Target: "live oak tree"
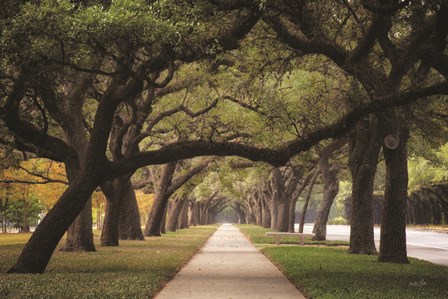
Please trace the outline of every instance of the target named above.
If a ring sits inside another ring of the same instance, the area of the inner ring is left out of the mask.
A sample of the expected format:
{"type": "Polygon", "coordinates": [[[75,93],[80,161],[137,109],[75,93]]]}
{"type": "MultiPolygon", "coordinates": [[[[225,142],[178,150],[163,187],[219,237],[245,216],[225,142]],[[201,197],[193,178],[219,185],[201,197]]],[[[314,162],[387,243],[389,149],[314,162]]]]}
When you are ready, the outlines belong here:
{"type": "Polygon", "coordinates": [[[178,229],[188,228],[191,225],[196,225],[196,221],[194,213],[196,202],[193,194],[193,190],[201,183],[206,174],[207,173],[201,172],[201,173],[192,178],[177,191],[171,203],[171,207],[169,210],[169,214],[168,219],[166,223],[166,231],[175,231],[178,229]]]}
{"type": "MultiPolygon", "coordinates": [[[[214,101],[209,105],[198,111],[192,111],[185,102],[179,102],[173,94],[180,93],[201,81],[199,76],[195,77],[182,78],[182,74],[188,73],[192,69],[187,66],[177,71],[176,77],[169,87],[159,89],[153,88],[133,101],[124,102],[115,115],[109,143],[109,149],[113,160],[118,160],[140,152],[139,144],[144,142],[144,147],[148,148],[156,146],[164,141],[155,142],[147,141],[149,137],[157,136],[157,131],[161,131],[164,136],[160,139],[168,139],[173,138],[174,129],[179,130],[179,125],[173,125],[174,128],[167,126],[159,125],[171,121],[177,114],[184,113],[190,117],[195,118],[207,112],[215,106],[218,101],[214,101]],[[160,99],[169,95],[170,99],[160,99]]],[[[110,182],[101,183],[101,188],[108,198],[107,202],[105,219],[101,237],[101,244],[108,246],[117,246],[119,237],[126,239],[143,240],[143,234],[140,227],[140,219],[134,191],[130,179],[132,174],[127,174],[110,182]]],[[[184,127],[187,122],[183,124],[182,120],[175,120],[184,127]]]]}
{"type": "MultiPolygon", "coordinates": [[[[8,100],[5,106],[5,121],[10,129],[27,142],[43,149],[48,156],[60,155],[59,159],[64,160],[64,156],[77,154],[70,146],[61,140],[47,134],[16,115],[20,108],[19,103],[27,96],[25,91],[34,88],[28,79],[32,76],[38,77],[46,73],[31,74],[31,70],[36,70],[35,65],[29,66],[45,57],[47,63],[64,65],[87,76],[93,73],[104,78],[100,88],[99,102],[85,157],[76,157],[86,163],[81,163],[81,172],[38,228],[30,241],[14,271],[42,272],[57,242],[66,228],[84,205],[86,198],[101,181],[111,179],[116,175],[132,172],[132,168],[118,172],[106,170],[107,161],[104,150],[100,153],[106,145],[114,110],[122,100],[132,98],[140,92],[145,80],[151,85],[160,85],[151,77],[142,77],[145,71],[154,70],[151,74],[156,74],[168,66],[171,72],[169,61],[174,58],[160,58],[157,53],[161,48],[153,48],[153,59],[146,64],[137,64],[134,77],[128,75],[133,59],[127,55],[136,55],[130,44],[127,49],[106,48],[113,45],[113,41],[121,38],[114,33],[114,38],[106,41],[113,28],[109,26],[96,26],[96,46],[105,47],[100,61],[105,61],[102,70],[83,69],[86,59],[76,66],[76,55],[66,57],[70,52],[65,44],[61,47],[61,43],[51,40],[41,48],[27,48],[36,52],[32,58],[38,56],[39,60],[20,65],[14,74],[8,100]],[[45,227],[51,227],[54,236],[46,239],[42,233],[45,227]],[[41,250],[45,255],[34,255],[39,261],[34,263],[30,255],[32,250],[41,250]],[[44,247],[40,240],[43,236],[46,241],[44,247]],[[47,57],[48,53],[57,57],[47,57]],[[107,77],[113,78],[108,82],[107,77]],[[112,42],[108,46],[105,42],[112,42]]],[[[27,19],[33,19],[33,9],[48,9],[50,14],[37,16],[44,18],[55,13],[61,13],[61,20],[72,18],[76,22],[82,20],[82,24],[67,36],[68,40],[80,39],[78,45],[84,46],[82,53],[96,55],[92,49],[98,50],[91,44],[90,36],[86,40],[83,31],[92,33],[88,25],[98,21],[102,11],[97,7],[78,11],[66,2],[62,1],[54,4],[46,2],[37,7],[29,6],[25,14],[27,19]]],[[[139,24],[132,23],[127,29],[134,33],[152,25],[157,16],[160,22],[156,28],[165,28],[159,32],[160,36],[152,35],[152,40],[162,41],[170,36],[166,30],[179,34],[179,28],[169,22],[164,22],[163,17],[154,13],[146,18],[141,18],[139,24]]],[[[230,26],[228,34],[237,36],[249,28],[243,19],[241,26],[230,26]]],[[[120,13],[126,9],[118,4],[114,7],[116,13],[120,13]]],[[[190,58],[197,53],[181,53],[181,55],[190,58]]],[[[52,24],[59,31],[64,30],[60,26],[65,24],[52,24]]],[[[100,20],[106,23],[114,20],[105,18],[100,20]]],[[[141,4],[136,4],[133,9],[145,7],[141,4]]],[[[9,63],[13,64],[15,58],[11,55],[9,63]]],[[[254,19],[250,14],[246,14],[248,20],[254,19]]],[[[35,93],[42,97],[42,89],[35,93]]],[[[124,36],[128,36],[127,31],[121,31],[124,36]]],[[[151,40],[145,40],[146,44],[150,45],[151,40]]],[[[25,42],[20,40],[15,36],[15,41],[25,42]]],[[[155,159],[160,163],[165,159],[155,159]]],[[[165,81],[169,81],[170,73],[165,81]]],[[[46,113],[42,118],[46,120],[46,113]]]]}
{"type": "Polygon", "coordinates": [[[322,177],[323,185],[323,196],[316,217],[315,223],[313,229],[313,233],[315,234],[314,239],[319,240],[326,240],[326,227],[332,204],[339,191],[339,173],[342,166],[336,162],[330,160],[332,155],[333,155],[343,147],[347,142],[346,138],[341,138],[332,142],[324,147],[321,147],[317,149],[319,157],[318,166],[322,177]]]}
{"type": "Polygon", "coordinates": [[[154,203],[148,216],[148,220],[145,227],[145,236],[160,236],[162,231],[162,226],[163,218],[166,216],[169,198],[180,188],[196,175],[205,169],[208,166],[209,160],[203,160],[197,164],[187,168],[182,171],[181,167],[177,161],[171,162],[164,165],[162,167],[161,173],[156,182],[154,182],[155,188],[155,196],[154,203]],[[177,172],[179,173],[176,178],[175,175],[177,166],[179,166],[177,172]]]}
{"type": "MultiPolygon", "coordinates": [[[[38,227],[10,272],[32,273],[43,272],[60,238],[85,205],[93,191],[102,183],[130,173],[145,165],[162,164],[203,155],[236,155],[256,161],[265,161],[275,166],[283,165],[293,156],[323,139],[339,137],[364,115],[411,102],[426,96],[447,93],[446,81],[440,81],[431,86],[408,91],[397,89],[376,94],[391,82],[366,61],[374,43],[386,31],[375,30],[392,17],[391,11],[395,13],[408,4],[404,2],[395,7],[367,6],[366,17],[375,17],[358,42],[349,42],[345,48],[321,36],[325,29],[315,17],[329,14],[329,9],[313,14],[313,2],[300,1],[292,3],[285,1],[266,6],[250,1],[227,1],[217,4],[213,1],[183,2],[155,2],[148,5],[145,1],[113,2],[108,8],[73,6],[67,1],[43,1],[23,7],[21,16],[10,21],[9,29],[2,32],[2,78],[5,83],[1,114],[6,125],[28,148],[33,147],[41,154],[57,160],[78,159],[80,169],[68,188],[38,227]],[[239,42],[261,18],[273,29],[284,42],[299,52],[325,55],[346,72],[356,76],[373,100],[356,107],[336,121],[309,131],[274,149],[258,146],[257,141],[246,144],[235,141],[194,140],[175,142],[113,161],[107,159],[106,150],[116,110],[124,101],[132,101],[148,89],[166,87],[174,75],[176,61],[189,61],[211,56],[215,53],[237,47],[239,42]],[[79,155],[72,145],[48,132],[45,124],[50,112],[53,97],[46,92],[59,85],[63,94],[69,90],[63,85],[38,83],[56,82],[60,71],[74,73],[73,77],[95,77],[83,91],[83,98],[95,98],[98,102],[83,155],[79,155]],[[30,122],[24,104],[36,97],[46,104],[44,112],[36,123],[30,122]],[[48,31],[34,30],[36,24],[46,24],[48,31]]],[[[444,33],[436,30],[433,35],[425,33],[418,36],[429,37],[418,45],[417,54],[405,60],[393,61],[393,55],[389,57],[394,70],[405,62],[413,65],[422,59],[446,75],[446,59],[439,47],[433,47],[444,33]],[[428,48],[432,55],[427,57],[428,48]]],[[[429,25],[443,29],[441,7],[430,7],[427,18],[437,20],[429,25]]],[[[388,249],[398,247],[394,245],[385,250],[385,260],[402,261],[402,251],[397,259],[388,256],[388,249]]],[[[390,161],[396,161],[391,153],[390,161]]],[[[344,11],[351,11],[344,6],[344,11]]]]}
{"type": "MultiPolygon", "coordinates": [[[[447,29],[446,19],[447,7],[446,1],[438,1],[429,3],[404,1],[378,1],[370,4],[363,1],[343,2],[328,6],[325,1],[282,1],[267,7],[270,12],[263,18],[277,33],[280,39],[299,52],[325,55],[343,70],[357,79],[373,102],[385,97],[394,97],[403,92],[409,71],[422,61],[445,77],[446,82],[447,61],[445,53],[447,29]],[[400,26],[408,26],[406,32],[402,31],[400,26]],[[336,27],[342,30],[335,31],[336,27]]],[[[400,142],[397,148],[393,150],[383,147],[388,172],[385,196],[385,203],[379,261],[407,262],[406,255],[404,209],[407,187],[406,152],[407,128],[399,124],[403,124],[398,113],[382,113],[370,118],[377,118],[360,129],[379,135],[371,137],[368,142],[375,144],[378,152],[382,138],[392,133],[400,136],[400,142]]],[[[356,217],[351,220],[356,222],[354,226],[359,228],[352,231],[351,252],[371,251],[372,237],[371,226],[362,231],[361,222],[357,222],[356,217]],[[361,233],[371,237],[356,245],[355,240],[361,238],[361,233]]],[[[362,222],[372,223],[369,219],[371,212],[366,212],[362,222]]],[[[373,163],[360,162],[371,168],[373,163]]],[[[376,157],[375,153],[363,156],[376,157]]]]}

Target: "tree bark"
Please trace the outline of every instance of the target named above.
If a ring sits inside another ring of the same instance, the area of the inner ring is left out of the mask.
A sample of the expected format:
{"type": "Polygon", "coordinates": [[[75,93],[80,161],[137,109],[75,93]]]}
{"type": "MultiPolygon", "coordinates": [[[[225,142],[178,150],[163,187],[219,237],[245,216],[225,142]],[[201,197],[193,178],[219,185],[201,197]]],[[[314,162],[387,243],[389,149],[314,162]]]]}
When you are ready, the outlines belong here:
{"type": "Polygon", "coordinates": [[[266,202],[266,198],[263,197],[261,200],[262,204],[262,214],[263,212],[262,221],[262,227],[266,228],[270,228],[271,220],[271,215],[269,207],[269,203],[266,202]]]}
{"type": "Polygon", "coordinates": [[[323,200],[322,201],[317,214],[313,232],[316,235],[312,238],[315,240],[326,240],[326,227],[331,207],[335,198],[339,191],[339,178],[338,180],[339,166],[336,164],[331,164],[330,159],[332,154],[342,148],[347,142],[346,138],[342,138],[334,141],[321,150],[319,149],[319,156],[320,158],[318,163],[319,169],[322,175],[324,186],[323,200]]]}
{"type": "Polygon", "coordinates": [[[197,211],[198,219],[197,217],[198,223],[197,221],[198,225],[203,225],[204,223],[203,207],[204,203],[201,201],[197,202],[196,203],[197,207],[197,211]]]}
{"type": "Polygon", "coordinates": [[[172,232],[176,231],[178,224],[179,215],[181,214],[182,209],[184,205],[184,200],[183,198],[179,198],[174,201],[174,202],[169,214],[167,225],[167,230],[172,232]]]}
{"type": "Polygon", "coordinates": [[[8,273],[43,273],[57,245],[67,229],[84,207],[86,203],[97,186],[96,182],[96,178],[91,175],[83,174],[76,178],[69,186],[57,202],[40,223],[25,246],[16,263],[13,267],[8,270],[8,273]]]}
{"type": "Polygon", "coordinates": [[[148,217],[144,233],[145,236],[161,236],[161,226],[163,218],[168,202],[170,194],[168,194],[168,190],[170,185],[176,168],[177,162],[171,162],[164,165],[163,168],[160,180],[156,189],[156,192],[154,202],[148,217]]]}
{"type": "Polygon", "coordinates": [[[290,232],[294,232],[295,228],[295,222],[296,206],[298,199],[303,191],[309,183],[316,171],[312,172],[311,171],[303,181],[298,189],[294,192],[292,197],[291,198],[289,209],[289,226],[288,231],[290,232]]]}
{"type": "Polygon", "coordinates": [[[92,202],[91,197],[82,210],[80,214],[76,217],[75,221],[71,224],[67,231],[67,235],[66,244],[59,250],[66,252],[92,252],[96,251],[93,241],[92,222],[92,202]]]}
{"type": "Polygon", "coordinates": [[[190,211],[190,217],[189,224],[190,226],[194,226],[198,225],[199,212],[198,205],[195,198],[189,201],[190,211]]]}
{"type": "MultiPolygon", "coordinates": [[[[165,233],[165,222],[162,227],[162,221],[165,221],[166,217],[166,209],[169,197],[177,190],[192,178],[206,168],[210,160],[206,159],[199,164],[189,169],[187,173],[173,180],[173,176],[176,168],[177,162],[172,162],[165,164],[156,191],[156,197],[149,217],[145,229],[145,235],[147,236],[160,235],[161,228],[165,233]]],[[[210,200],[218,193],[216,191],[210,200]]]]}
{"type": "Polygon", "coordinates": [[[129,180],[123,184],[123,202],[122,206],[120,210],[119,221],[119,239],[124,240],[144,240],[143,231],[142,233],[140,215],[137,203],[135,192],[133,188],[130,180],[129,180]]]}
{"type": "MultiPolygon", "coordinates": [[[[94,244],[93,238],[92,223],[93,223],[92,216],[92,202],[91,198],[90,198],[80,213],[69,227],[67,231],[67,236],[65,245],[59,251],[70,252],[92,252],[96,251],[94,244]]],[[[79,162],[77,160],[68,160],[65,164],[67,177],[69,182],[75,179],[80,170],[79,162]]]]}
{"type": "Polygon", "coordinates": [[[189,228],[189,209],[188,200],[185,199],[183,202],[182,208],[179,217],[178,222],[178,226],[180,229],[184,229],[189,228]]]}
{"type": "Polygon", "coordinates": [[[245,201],[246,221],[246,223],[256,225],[256,220],[257,222],[256,215],[257,213],[256,208],[256,204],[254,199],[253,194],[249,194],[245,201]]]}
{"type": "Polygon", "coordinates": [[[380,148],[381,146],[380,139],[380,133],[375,115],[370,117],[358,122],[356,128],[355,136],[351,138],[349,146],[349,161],[352,178],[352,208],[350,238],[350,246],[347,252],[355,254],[377,254],[374,241],[373,197],[374,178],[376,172],[380,148]]]}
{"type": "Polygon", "coordinates": [[[119,229],[118,227],[120,211],[122,205],[123,199],[122,177],[120,177],[108,182],[101,184],[101,188],[107,200],[106,203],[105,214],[100,241],[102,246],[119,246],[119,229]]]}
{"type": "MultiPolygon", "coordinates": [[[[383,149],[387,172],[386,177],[386,186],[384,196],[384,203],[381,229],[380,250],[378,260],[381,262],[404,263],[408,263],[406,245],[406,205],[408,180],[407,157],[406,146],[408,138],[408,134],[407,130],[402,128],[399,133],[399,144],[397,148],[392,150],[383,146],[383,149]]],[[[394,120],[395,124],[398,120],[394,120]]]]}
{"type": "Polygon", "coordinates": [[[276,229],[278,216],[278,203],[274,200],[272,199],[270,202],[270,209],[271,215],[270,220],[271,218],[271,223],[270,228],[272,229],[276,229]]]}
{"type": "Polygon", "coordinates": [[[337,177],[338,173],[338,169],[334,165],[330,165],[327,159],[324,159],[324,161],[320,161],[319,164],[320,171],[322,174],[324,184],[324,188],[323,199],[319,208],[313,230],[314,235],[313,240],[326,240],[326,229],[329,213],[334,200],[339,190],[339,181],[337,177]]]}
{"type": "Polygon", "coordinates": [[[160,233],[162,234],[166,234],[166,223],[168,211],[169,201],[169,197],[168,199],[168,203],[165,208],[164,212],[163,210],[162,220],[160,224],[160,233]]]}
{"type": "Polygon", "coordinates": [[[106,204],[105,215],[101,235],[100,242],[102,246],[119,246],[118,224],[119,218],[119,211],[121,207],[121,200],[117,198],[112,199],[114,200],[109,199],[106,204]]]}
{"type": "Polygon", "coordinates": [[[258,195],[255,199],[257,207],[256,213],[257,211],[256,218],[256,225],[258,226],[262,226],[263,220],[263,207],[262,200],[258,195]]]}
{"type": "Polygon", "coordinates": [[[308,188],[308,191],[306,196],[304,202],[302,209],[300,222],[298,231],[299,233],[303,233],[305,220],[306,215],[313,188],[317,178],[320,173],[319,171],[315,171],[312,178],[308,188]]]}
{"type": "Polygon", "coordinates": [[[290,210],[290,203],[292,198],[303,175],[303,167],[290,167],[285,169],[283,174],[279,167],[274,167],[272,170],[273,201],[277,202],[278,215],[277,217],[276,230],[282,232],[286,232],[289,230],[290,216],[289,214],[290,210]]]}

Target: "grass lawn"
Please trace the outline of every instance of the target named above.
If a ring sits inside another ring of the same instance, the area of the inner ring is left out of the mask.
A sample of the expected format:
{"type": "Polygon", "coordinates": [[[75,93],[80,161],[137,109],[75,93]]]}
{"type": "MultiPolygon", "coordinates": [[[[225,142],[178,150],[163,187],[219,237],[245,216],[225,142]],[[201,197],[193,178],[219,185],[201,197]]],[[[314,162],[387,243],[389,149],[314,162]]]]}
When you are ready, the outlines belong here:
{"type": "Polygon", "coordinates": [[[162,237],[148,238],[144,241],[120,241],[120,247],[105,247],[97,246],[97,252],[89,253],[69,253],[55,252],[44,274],[20,274],[8,275],[4,274],[7,269],[13,265],[30,234],[14,234],[6,235],[0,234],[0,298],[152,298],[178,271],[205,242],[218,226],[197,226],[172,233],[168,233],[162,237]]]}
{"type": "Polygon", "coordinates": [[[347,254],[345,248],[339,248],[319,246],[307,246],[303,247],[287,245],[273,246],[266,242],[263,236],[267,229],[244,225],[239,227],[265,255],[269,257],[289,279],[294,284],[309,298],[416,298],[448,298],[448,268],[416,259],[410,257],[410,264],[406,265],[379,263],[376,256],[355,255],[347,254]]]}

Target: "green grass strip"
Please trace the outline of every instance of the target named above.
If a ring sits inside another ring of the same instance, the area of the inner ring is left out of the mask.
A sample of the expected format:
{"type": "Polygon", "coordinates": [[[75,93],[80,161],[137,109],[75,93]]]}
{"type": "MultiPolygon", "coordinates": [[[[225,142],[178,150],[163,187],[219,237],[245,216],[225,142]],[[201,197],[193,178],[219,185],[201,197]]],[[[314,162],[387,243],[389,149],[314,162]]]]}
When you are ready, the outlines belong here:
{"type": "Polygon", "coordinates": [[[242,226],[241,230],[257,245],[261,248],[262,252],[275,263],[291,282],[309,298],[427,298],[448,298],[448,267],[441,266],[417,259],[410,258],[410,264],[405,265],[384,263],[377,263],[377,256],[356,255],[348,254],[345,248],[339,248],[320,246],[300,246],[282,245],[278,246],[266,245],[263,237],[266,229],[253,226],[242,226]]]}
{"type": "MultiPolygon", "coordinates": [[[[265,228],[253,225],[247,224],[239,224],[234,226],[238,227],[250,240],[254,244],[259,245],[264,244],[262,245],[269,244],[275,244],[275,240],[273,237],[269,237],[265,236],[265,232],[272,232],[273,230],[269,228],[265,228]]],[[[305,245],[315,245],[338,246],[347,246],[350,244],[345,241],[314,241],[307,237],[305,240],[305,245]]],[[[298,237],[288,237],[286,236],[281,238],[281,244],[293,244],[298,245],[298,237]]]]}
{"type": "Polygon", "coordinates": [[[15,261],[30,234],[0,235],[0,298],[152,298],[180,269],[202,246],[212,233],[216,230],[217,226],[199,226],[167,234],[161,237],[148,238],[144,241],[120,241],[120,247],[107,247],[97,246],[97,252],[89,253],[71,253],[55,252],[53,257],[44,274],[17,275],[6,275],[5,272],[15,261]]]}

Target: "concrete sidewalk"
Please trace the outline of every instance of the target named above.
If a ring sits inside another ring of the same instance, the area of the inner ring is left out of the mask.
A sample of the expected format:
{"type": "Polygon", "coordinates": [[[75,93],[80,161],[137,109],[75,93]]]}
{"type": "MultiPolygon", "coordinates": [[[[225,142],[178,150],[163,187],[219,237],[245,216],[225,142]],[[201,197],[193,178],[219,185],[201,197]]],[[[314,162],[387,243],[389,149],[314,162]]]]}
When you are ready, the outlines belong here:
{"type": "Polygon", "coordinates": [[[280,298],[290,299],[295,298],[305,298],[284,276],[271,262],[252,245],[238,229],[229,224],[223,224],[214,234],[205,245],[164,289],[158,294],[157,299],[178,299],[191,298],[196,299],[215,298],[230,299],[251,298],[255,299],[280,298]]]}

